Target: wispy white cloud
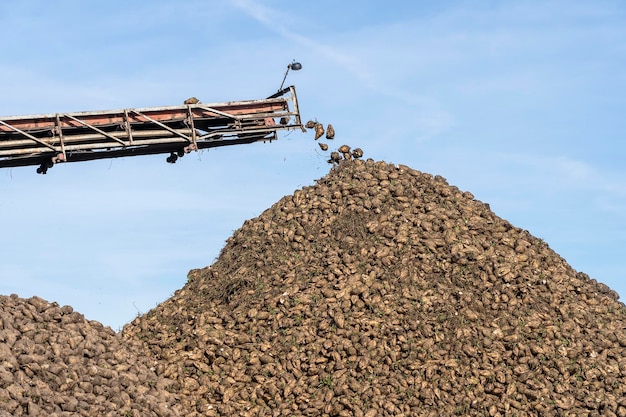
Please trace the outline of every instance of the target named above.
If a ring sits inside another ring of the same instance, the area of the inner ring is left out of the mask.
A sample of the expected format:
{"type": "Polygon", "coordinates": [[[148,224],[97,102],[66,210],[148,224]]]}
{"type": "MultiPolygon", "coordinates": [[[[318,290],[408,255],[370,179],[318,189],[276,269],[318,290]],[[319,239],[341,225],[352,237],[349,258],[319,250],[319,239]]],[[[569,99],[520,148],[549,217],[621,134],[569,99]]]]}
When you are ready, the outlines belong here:
{"type": "MultiPolygon", "coordinates": [[[[626,210],[626,180],[622,173],[604,170],[601,166],[595,165],[587,161],[563,155],[548,155],[521,151],[504,153],[491,151],[465,155],[475,160],[491,178],[490,188],[500,189],[503,194],[511,193],[516,189],[529,195],[534,194],[542,198],[533,200],[536,204],[545,204],[549,201],[553,204],[580,199],[580,207],[590,205],[595,212],[602,212],[621,217],[626,210]]],[[[526,205],[518,201],[517,205],[521,204],[526,205]]]]}
{"type": "Polygon", "coordinates": [[[379,144],[397,137],[412,136],[418,140],[430,139],[447,130],[454,122],[452,115],[433,97],[418,93],[413,89],[404,88],[388,74],[393,72],[393,68],[403,67],[405,71],[409,70],[414,61],[411,49],[403,53],[400,44],[407,41],[406,34],[402,34],[392,41],[393,48],[379,43],[371,44],[372,40],[389,36],[387,32],[394,29],[377,27],[381,34],[376,34],[359,32],[343,33],[332,38],[326,38],[326,42],[319,41],[290,29],[288,22],[300,21],[302,16],[289,15],[278,9],[272,9],[255,2],[247,0],[232,0],[232,4],[271,31],[286,39],[299,45],[306,50],[310,50],[309,57],[324,61],[328,67],[341,69],[350,77],[353,88],[342,91],[342,96],[349,101],[349,95],[356,97],[363,96],[364,92],[369,92],[370,109],[364,109],[361,117],[374,120],[396,119],[398,123],[389,124],[384,127],[375,123],[361,126],[352,128],[354,137],[365,141],[372,135],[381,140],[369,144],[371,150],[382,150],[379,144]],[[387,59],[383,57],[390,50],[395,52],[394,58],[387,59]],[[355,37],[363,37],[362,41],[355,41],[355,37]]]}
{"type": "Polygon", "coordinates": [[[320,59],[331,60],[333,65],[337,65],[361,81],[366,82],[371,78],[371,74],[366,70],[365,66],[361,65],[357,56],[353,55],[349,50],[333,47],[296,32],[288,27],[287,22],[292,22],[298,19],[293,15],[285,13],[279,9],[275,9],[267,7],[257,2],[246,0],[231,0],[232,4],[258,22],[262,24],[269,30],[305,48],[313,50],[315,55],[318,55],[320,59]]]}

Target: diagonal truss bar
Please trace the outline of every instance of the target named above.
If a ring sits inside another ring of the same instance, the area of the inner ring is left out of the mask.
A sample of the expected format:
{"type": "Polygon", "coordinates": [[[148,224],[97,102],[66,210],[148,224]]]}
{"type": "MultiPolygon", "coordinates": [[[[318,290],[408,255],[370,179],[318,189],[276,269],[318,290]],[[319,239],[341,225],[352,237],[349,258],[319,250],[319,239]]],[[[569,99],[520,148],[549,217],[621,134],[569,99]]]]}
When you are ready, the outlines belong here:
{"type": "Polygon", "coordinates": [[[57,151],[57,150],[54,146],[47,143],[46,142],[39,139],[26,132],[6,123],[6,122],[0,120],[0,124],[4,125],[12,130],[17,132],[23,135],[39,144],[55,151],[57,151]]]}
{"type": "Polygon", "coordinates": [[[216,114],[229,118],[236,120],[242,119],[243,117],[242,116],[238,116],[221,111],[211,107],[205,106],[201,104],[196,104],[198,105],[194,105],[194,108],[198,108],[209,111],[216,114]]]}
{"type": "Polygon", "coordinates": [[[181,137],[190,142],[193,141],[186,135],[181,133],[175,129],[172,128],[163,123],[160,122],[136,110],[129,110],[132,112],[165,129],[175,134],[176,135],[181,137]]]}
{"type": "Polygon", "coordinates": [[[91,129],[99,133],[104,136],[114,140],[124,146],[126,146],[126,143],[122,140],[121,140],[110,134],[92,125],[66,113],[67,114],[63,114],[63,117],[66,117],[79,123],[86,127],[91,129]]]}

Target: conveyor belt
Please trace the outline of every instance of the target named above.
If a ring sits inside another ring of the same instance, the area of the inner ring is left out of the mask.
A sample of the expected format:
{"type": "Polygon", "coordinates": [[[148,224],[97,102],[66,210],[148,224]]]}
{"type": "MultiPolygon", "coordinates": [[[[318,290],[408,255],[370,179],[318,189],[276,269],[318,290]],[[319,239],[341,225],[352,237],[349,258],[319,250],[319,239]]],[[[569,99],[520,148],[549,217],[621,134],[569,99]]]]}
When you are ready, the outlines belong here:
{"type": "Polygon", "coordinates": [[[44,173],[56,163],[164,153],[170,153],[166,161],[171,162],[189,152],[207,148],[276,140],[278,131],[298,128],[304,130],[300,117],[295,87],[290,86],[265,99],[206,104],[200,103],[174,106],[20,116],[0,117],[0,167],[38,165],[37,173],[44,173]]]}

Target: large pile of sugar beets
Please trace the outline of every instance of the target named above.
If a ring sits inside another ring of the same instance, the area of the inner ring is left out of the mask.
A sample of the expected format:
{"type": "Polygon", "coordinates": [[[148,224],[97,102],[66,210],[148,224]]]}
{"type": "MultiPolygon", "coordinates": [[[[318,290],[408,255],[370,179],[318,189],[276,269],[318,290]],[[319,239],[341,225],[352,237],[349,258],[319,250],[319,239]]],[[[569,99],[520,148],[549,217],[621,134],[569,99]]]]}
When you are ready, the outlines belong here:
{"type": "Polygon", "coordinates": [[[543,241],[497,217],[486,205],[438,177],[382,162],[357,160],[343,161],[315,184],[283,198],[258,217],[247,221],[228,240],[215,264],[189,273],[187,284],[164,303],[130,323],[118,335],[44,300],[2,298],[0,337],[0,408],[12,415],[73,414],[223,416],[529,416],[552,415],[575,416],[626,415],[626,307],[608,287],[574,270],[543,241]]]}

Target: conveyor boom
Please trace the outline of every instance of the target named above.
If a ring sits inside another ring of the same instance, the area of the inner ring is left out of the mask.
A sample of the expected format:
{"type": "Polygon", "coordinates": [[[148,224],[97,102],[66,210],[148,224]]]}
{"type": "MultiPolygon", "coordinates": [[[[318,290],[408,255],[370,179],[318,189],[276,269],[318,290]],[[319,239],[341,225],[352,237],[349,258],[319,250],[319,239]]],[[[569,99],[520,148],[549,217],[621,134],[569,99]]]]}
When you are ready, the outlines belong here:
{"type": "Polygon", "coordinates": [[[276,140],[278,131],[298,128],[304,130],[300,117],[295,87],[290,86],[265,99],[206,104],[200,103],[175,106],[35,115],[0,117],[0,168],[34,165],[39,165],[37,172],[44,173],[57,162],[69,162],[152,154],[169,153],[168,162],[175,162],[177,158],[189,152],[207,148],[276,140]]]}

